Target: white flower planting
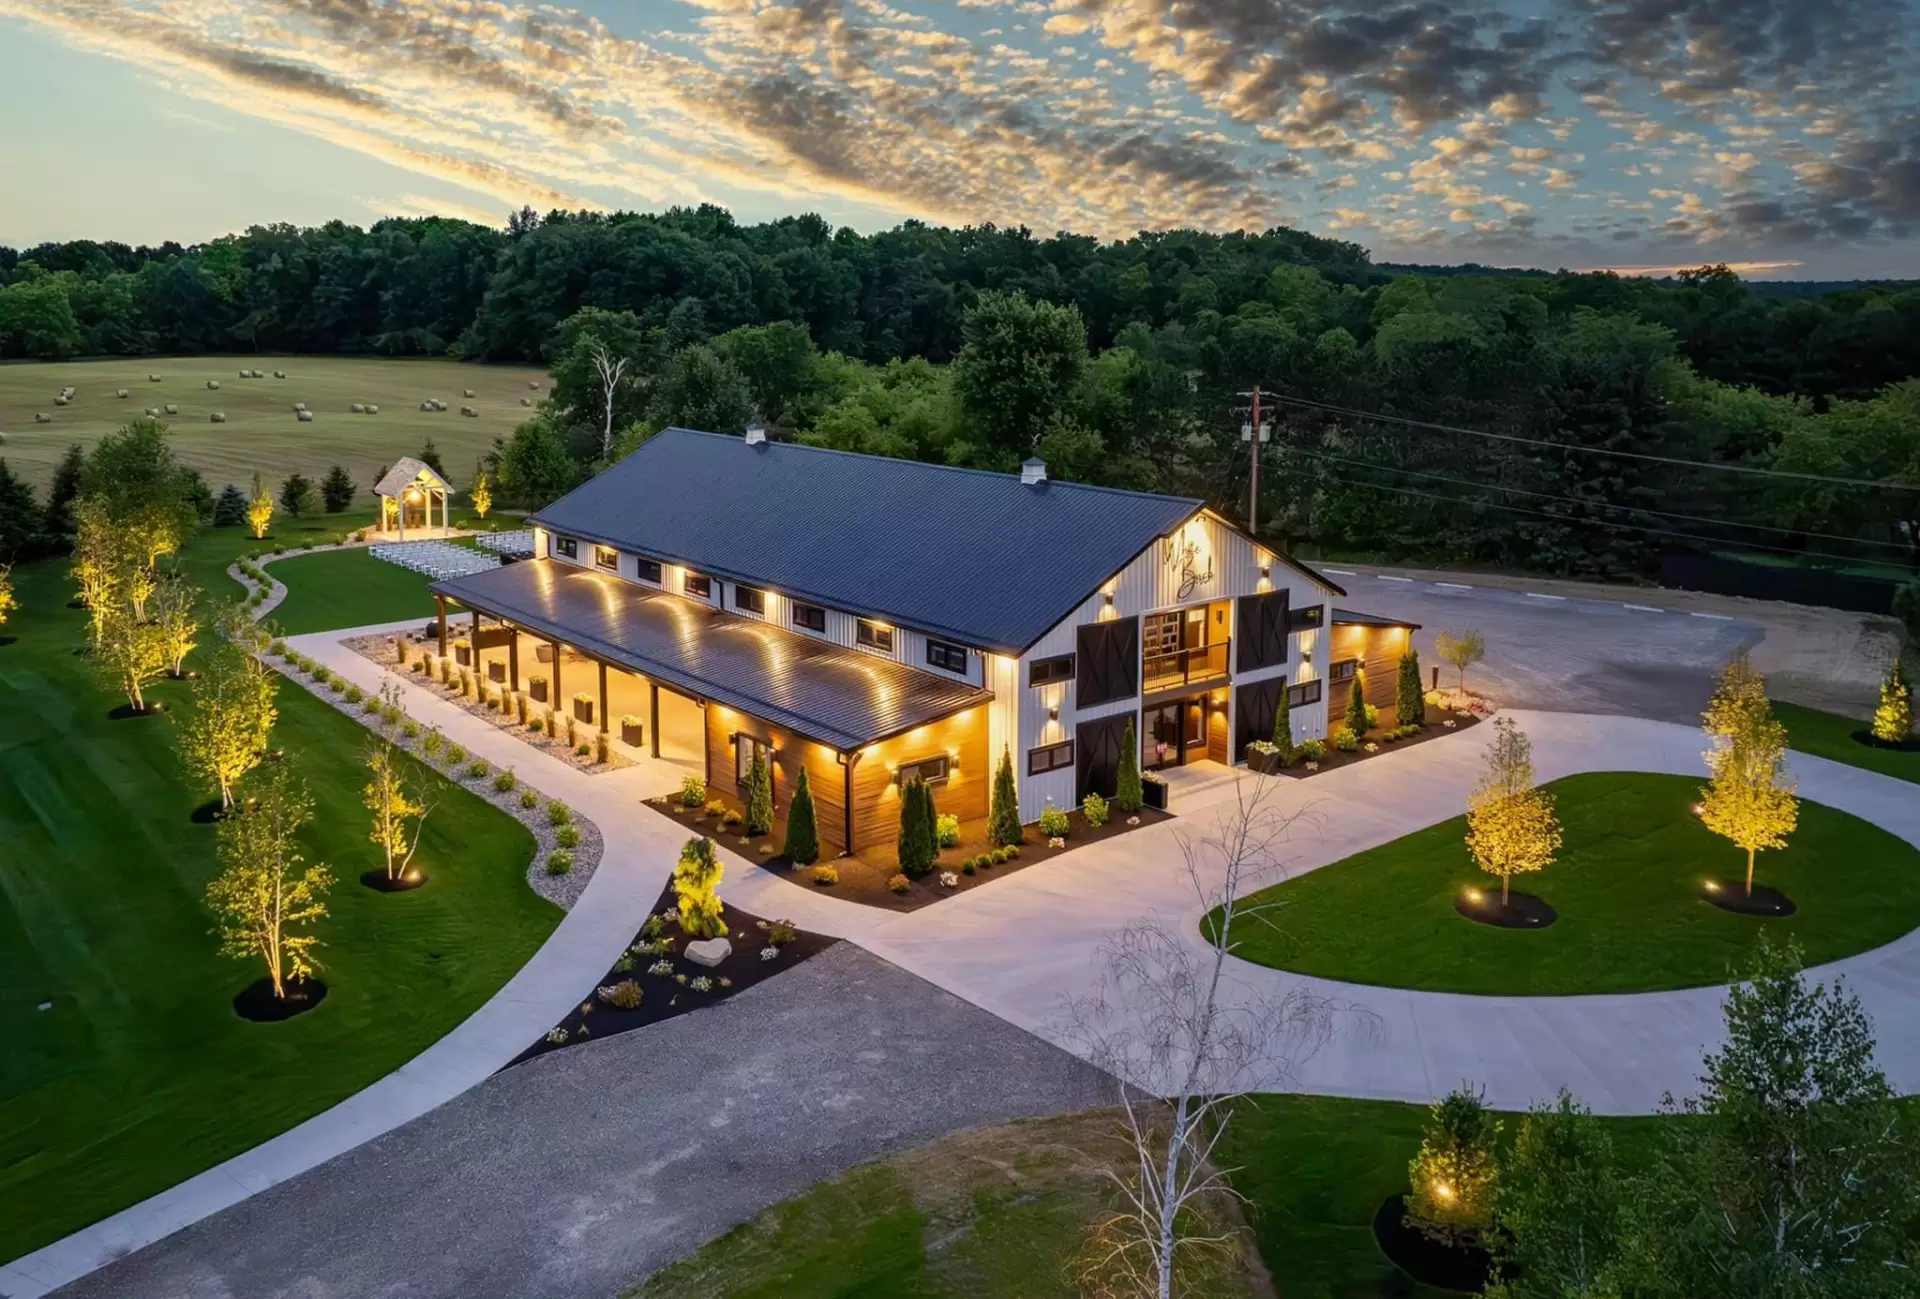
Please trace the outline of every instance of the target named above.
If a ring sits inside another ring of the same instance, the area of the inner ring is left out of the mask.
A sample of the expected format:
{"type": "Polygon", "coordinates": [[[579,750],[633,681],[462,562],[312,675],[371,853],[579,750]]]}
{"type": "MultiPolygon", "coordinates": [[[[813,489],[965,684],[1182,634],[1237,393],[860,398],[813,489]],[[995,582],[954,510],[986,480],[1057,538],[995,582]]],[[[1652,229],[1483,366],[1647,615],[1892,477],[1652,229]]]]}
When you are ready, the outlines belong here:
{"type": "Polygon", "coordinates": [[[1055,836],[1048,840],[1048,846],[1052,849],[1063,849],[1066,844],[1064,837],[1055,836]]]}
{"type": "Polygon", "coordinates": [[[942,887],[951,889],[957,887],[959,880],[957,873],[949,871],[940,873],[939,880],[942,887]]]}
{"type": "Polygon", "coordinates": [[[688,986],[694,991],[703,993],[711,991],[713,987],[713,981],[708,977],[703,975],[693,978],[688,986]]]}
{"type": "Polygon", "coordinates": [[[648,967],[647,973],[654,976],[663,977],[674,975],[675,970],[672,960],[660,959],[648,967]]]}
{"type": "Polygon", "coordinates": [[[776,959],[779,953],[779,949],[774,946],[767,946],[760,950],[760,958],[763,962],[776,959]]]}

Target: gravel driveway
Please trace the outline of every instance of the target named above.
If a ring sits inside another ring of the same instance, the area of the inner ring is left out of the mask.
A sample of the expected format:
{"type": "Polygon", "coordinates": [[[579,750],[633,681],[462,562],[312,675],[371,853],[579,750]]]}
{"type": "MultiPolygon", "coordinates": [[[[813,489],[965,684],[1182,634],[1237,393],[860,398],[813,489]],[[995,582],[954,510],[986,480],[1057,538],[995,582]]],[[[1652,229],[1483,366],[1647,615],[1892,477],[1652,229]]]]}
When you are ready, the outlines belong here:
{"type": "Polygon", "coordinates": [[[1332,570],[1331,575],[1348,590],[1339,607],[1411,620],[1423,626],[1414,638],[1430,683],[1432,667],[1441,667],[1441,684],[1450,686],[1456,677],[1433,650],[1437,632],[1479,629],[1486,641],[1487,659],[1468,673],[1469,686],[1491,694],[1503,707],[1640,716],[1663,720],[1692,721],[1704,709],[1720,667],[1737,647],[1755,645],[1764,635],[1759,624],[1735,618],[1629,607],[1632,591],[1613,601],[1531,596],[1522,591],[1476,586],[1464,589],[1430,580],[1398,581],[1361,571],[1332,570]]]}
{"type": "Polygon", "coordinates": [[[845,942],[808,963],[710,1010],[544,1057],[506,1071],[436,1111],[61,1289],[58,1295],[169,1299],[400,1299],[591,1296],[604,1299],[762,1209],[858,1163],[977,1125],[1080,1108],[1103,1101],[1102,1075],[1050,1045],[845,942]]]}

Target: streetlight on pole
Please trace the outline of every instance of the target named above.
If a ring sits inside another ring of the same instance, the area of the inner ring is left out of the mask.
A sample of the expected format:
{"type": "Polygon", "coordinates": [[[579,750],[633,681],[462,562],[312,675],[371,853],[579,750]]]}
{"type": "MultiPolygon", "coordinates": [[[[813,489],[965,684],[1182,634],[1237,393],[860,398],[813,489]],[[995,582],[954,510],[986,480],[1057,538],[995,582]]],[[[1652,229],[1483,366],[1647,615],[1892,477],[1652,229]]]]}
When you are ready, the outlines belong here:
{"type": "Polygon", "coordinates": [[[1249,417],[1241,425],[1241,440],[1249,444],[1251,465],[1248,533],[1257,537],[1257,520],[1261,445],[1271,440],[1272,424],[1263,419],[1262,404],[1263,391],[1257,384],[1251,391],[1243,391],[1239,395],[1250,400],[1249,417]]]}

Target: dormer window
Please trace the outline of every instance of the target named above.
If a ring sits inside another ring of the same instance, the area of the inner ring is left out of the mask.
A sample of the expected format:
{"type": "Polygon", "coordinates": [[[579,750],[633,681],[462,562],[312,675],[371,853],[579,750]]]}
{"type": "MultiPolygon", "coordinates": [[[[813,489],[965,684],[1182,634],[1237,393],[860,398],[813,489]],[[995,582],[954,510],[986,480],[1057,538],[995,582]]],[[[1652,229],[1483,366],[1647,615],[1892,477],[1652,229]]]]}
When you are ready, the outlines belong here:
{"type": "Polygon", "coordinates": [[[684,593],[689,597],[706,600],[711,598],[711,580],[708,576],[691,573],[687,573],[684,580],[684,593]]]}
{"type": "Polygon", "coordinates": [[[733,588],[733,604],[735,608],[754,614],[764,614],[766,601],[765,592],[757,587],[735,584],[733,588]]]}
{"type": "Polygon", "coordinates": [[[891,654],[894,648],[894,634],[892,628],[864,619],[858,619],[856,633],[857,644],[863,647],[891,654]]]}
{"type": "Polygon", "coordinates": [[[603,546],[594,546],[594,561],[597,568],[608,571],[617,572],[619,557],[618,552],[611,548],[603,546]]]}
{"type": "Polygon", "coordinates": [[[929,666],[960,674],[968,672],[968,651],[966,647],[929,638],[926,642],[926,661],[929,666]]]}
{"type": "Polygon", "coordinates": [[[565,558],[578,560],[578,540],[570,537],[555,537],[554,542],[555,550],[565,558]]]}

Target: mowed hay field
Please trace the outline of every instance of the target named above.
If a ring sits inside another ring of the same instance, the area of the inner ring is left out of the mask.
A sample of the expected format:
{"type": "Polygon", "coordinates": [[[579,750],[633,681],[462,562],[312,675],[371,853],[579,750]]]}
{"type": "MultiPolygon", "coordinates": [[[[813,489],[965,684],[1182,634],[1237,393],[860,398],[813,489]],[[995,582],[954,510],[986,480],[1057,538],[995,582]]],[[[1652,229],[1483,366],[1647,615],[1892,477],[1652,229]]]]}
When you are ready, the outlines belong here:
{"type": "Polygon", "coordinates": [[[42,490],[69,444],[87,445],[149,407],[179,406],[178,415],[165,415],[179,459],[201,472],[215,493],[229,481],[245,487],[257,471],[273,487],[296,469],[316,479],[338,462],[368,494],[377,470],[433,439],[457,488],[465,488],[479,455],[533,412],[521,400],[537,402],[548,392],[549,376],[532,366],[477,366],[445,360],[323,357],[210,356],[0,364],[0,453],[14,470],[42,490]],[[77,390],[70,405],[56,406],[55,397],[67,385],[77,390]],[[301,424],[292,408],[303,401],[315,418],[301,424]],[[378,405],[378,415],[351,413],[353,403],[378,405]],[[444,413],[418,409],[427,398],[447,404],[444,413]],[[267,378],[241,379],[241,369],[260,369],[267,378]],[[460,415],[462,404],[478,408],[478,419],[460,415]],[[35,423],[36,412],[53,416],[51,424],[35,423]],[[210,423],[212,412],[225,413],[226,423],[210,423]]]}

